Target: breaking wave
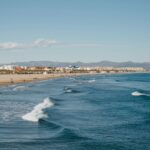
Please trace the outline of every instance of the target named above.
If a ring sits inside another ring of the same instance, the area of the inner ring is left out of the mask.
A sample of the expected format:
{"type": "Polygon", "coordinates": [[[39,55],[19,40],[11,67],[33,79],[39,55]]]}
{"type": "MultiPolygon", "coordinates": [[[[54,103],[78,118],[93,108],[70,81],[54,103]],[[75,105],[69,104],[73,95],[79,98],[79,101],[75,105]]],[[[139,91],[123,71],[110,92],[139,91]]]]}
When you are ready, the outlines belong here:
{"type": "Polygon", "coordinates": [[[65,93],[71,93],[73,90],[71,88],[67,87],[64,88],[65,93]]]}
{"type": "Polygon", "coordinates": [[[134,92],[132,92],[131,95],[134,96],[150,96],[150,94],[143,93],[136,91],[134,92]]]}
{"type": "Polygon", "coordinates": [[[55,104],[48,98],[47,98],[41,103],[40,103],[34,107],[32,111],[22,116],[22,119],[25,120],[33,122],[37,122],[40,120],[38,119],[47,118],[48,117],[46,113],[45,114],[44,109],[48,108],[53,106],[55,104]]]}
{"type": "Polygon", "coordinates": [[[13,91],[23,91],[29,88],[25,86],[18,86],[14,88],[13,87],[13,91]]]}
{"type": "Polygon", "coordinates": [[[73,89],[69,87],[64,87],[64,92],[67,93],[80,93],[80,91],[73,89]]]}

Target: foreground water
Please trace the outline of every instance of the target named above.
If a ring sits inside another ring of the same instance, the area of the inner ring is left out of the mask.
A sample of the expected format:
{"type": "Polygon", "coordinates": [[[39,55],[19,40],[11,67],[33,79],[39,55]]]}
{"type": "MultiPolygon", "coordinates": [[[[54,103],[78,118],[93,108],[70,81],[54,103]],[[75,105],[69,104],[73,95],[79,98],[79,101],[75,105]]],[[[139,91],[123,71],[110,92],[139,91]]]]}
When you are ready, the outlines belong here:
{"type": "Polygon", "coordinates": [[[86,76],[56,79],[33,83],[22,84],[5,87],[0,87],[0,149],[15,150],[48,150],[46,149],[55,150],[150,150],[150,74],[123,74],[121,75],[104,75],[86,76]]]}

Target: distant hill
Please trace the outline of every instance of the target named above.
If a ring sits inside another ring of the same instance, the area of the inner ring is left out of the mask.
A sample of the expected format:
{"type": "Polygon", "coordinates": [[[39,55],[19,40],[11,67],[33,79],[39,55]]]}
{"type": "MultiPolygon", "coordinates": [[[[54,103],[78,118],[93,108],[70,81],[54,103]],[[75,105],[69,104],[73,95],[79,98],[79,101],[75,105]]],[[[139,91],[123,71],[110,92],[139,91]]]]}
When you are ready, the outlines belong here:
{"type": "Polygon", "coordinates": [[[46,61],[32,61],[28,62],[21,62],[11,63],[12,65],[27,66],[47,66],[62,67],[66,67],[72,65],[86,67],[94,67],[98,66],[107,67],[142,67],[146,69],[150,70],[150,62],[146,62],[140,63],[128,61],[129,62],[115,62],[107,61],[93,62],[89,63],[79,62],[62,62],[46,61]]]}

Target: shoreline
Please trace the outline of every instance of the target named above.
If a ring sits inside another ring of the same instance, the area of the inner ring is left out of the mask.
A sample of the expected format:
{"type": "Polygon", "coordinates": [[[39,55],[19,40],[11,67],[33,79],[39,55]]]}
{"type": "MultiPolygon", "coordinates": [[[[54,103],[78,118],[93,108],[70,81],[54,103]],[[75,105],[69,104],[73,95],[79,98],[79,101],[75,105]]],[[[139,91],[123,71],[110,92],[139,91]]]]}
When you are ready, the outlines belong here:
{"type": "MultiPolygon", "coordinates": [[[[22,83],[26,83],[30,82],[39,81],[50,79],[53,79],[67,77],[77,76],[88,75],[98,75],[96,74],[103,75],[100,73],[65,73],[61,74],[55,73],[57,74],[0,74],[0,86],[10,85],[22,83]]],[[[136,74],[139,73],[150,73],[150,72],[136,72],[136,74]]],[[[121,73],[123,74],[128,74],[126,73],[121,73]]],[[[129,73],[128,71],[129,75],[131,72],[129,73]]],[[[116,73],[119,74],[120,74],[120,73],[116,73]]],[[[113,74],[115,74],[114,72],[113,74]]]]}
{"type": "Polygon", "coordinates": [[[10,85],[22,83],[26,83],[30,82],[39,81],[50,79],[53,79],[67,77],[77,76],[88,75],[93,75],[95,74],[83,73],[64,73],[62,74],[45,74],[47,75],[43,74],[0,74],[0,86],[10,85]]]}

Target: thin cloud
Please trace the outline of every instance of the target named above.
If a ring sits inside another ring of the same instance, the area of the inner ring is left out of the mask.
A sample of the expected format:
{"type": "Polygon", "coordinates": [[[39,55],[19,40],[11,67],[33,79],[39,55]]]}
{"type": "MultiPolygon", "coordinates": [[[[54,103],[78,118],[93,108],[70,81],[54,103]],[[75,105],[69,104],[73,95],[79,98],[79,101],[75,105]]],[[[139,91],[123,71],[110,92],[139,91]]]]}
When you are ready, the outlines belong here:
{"type": "Polygon", "coordinates": [[[7,42],[5,43],[0,43],[0,49],[14,49],[20,47],[20,44],[13,42],[7,42]]]}
{"type": "Polygon", "coordinates": [[[85,48],[90,47],[99,47],[103,46],[103,44],[95,43],[71,43],[59,42],[55,40],[49,39],[37,39],[35,40],[30,43],[24,43],[10,42],[0,43],[0,50],[7,50],[22,49],[38,48],[43,48],[53,46],[55,45],[63,47],[79,47],[81,48],[84,47],[82,48],[87,47],[85,48]]]}
{"type": "Polygon", "coordinates": [[[4,49],[8,50],[13,49],[22,49],[33,48],[44,47],[48,47],[50,46],[59,44],[60,43],[55,40],[47,39],[38,39],[34,41],[33,42],[24,44],[22,43],[10,42],[0,43],[0,49],[4,49]]]}
{"type": "Polygon", "coordinates": [[[36,40],[32,43],[33,48],[34,47],[48,47],[49,46],[58,44],[59,43],[55,40],[51,40],[47,39],[49,40],[45,39],[38,39],[36,40]]]}

